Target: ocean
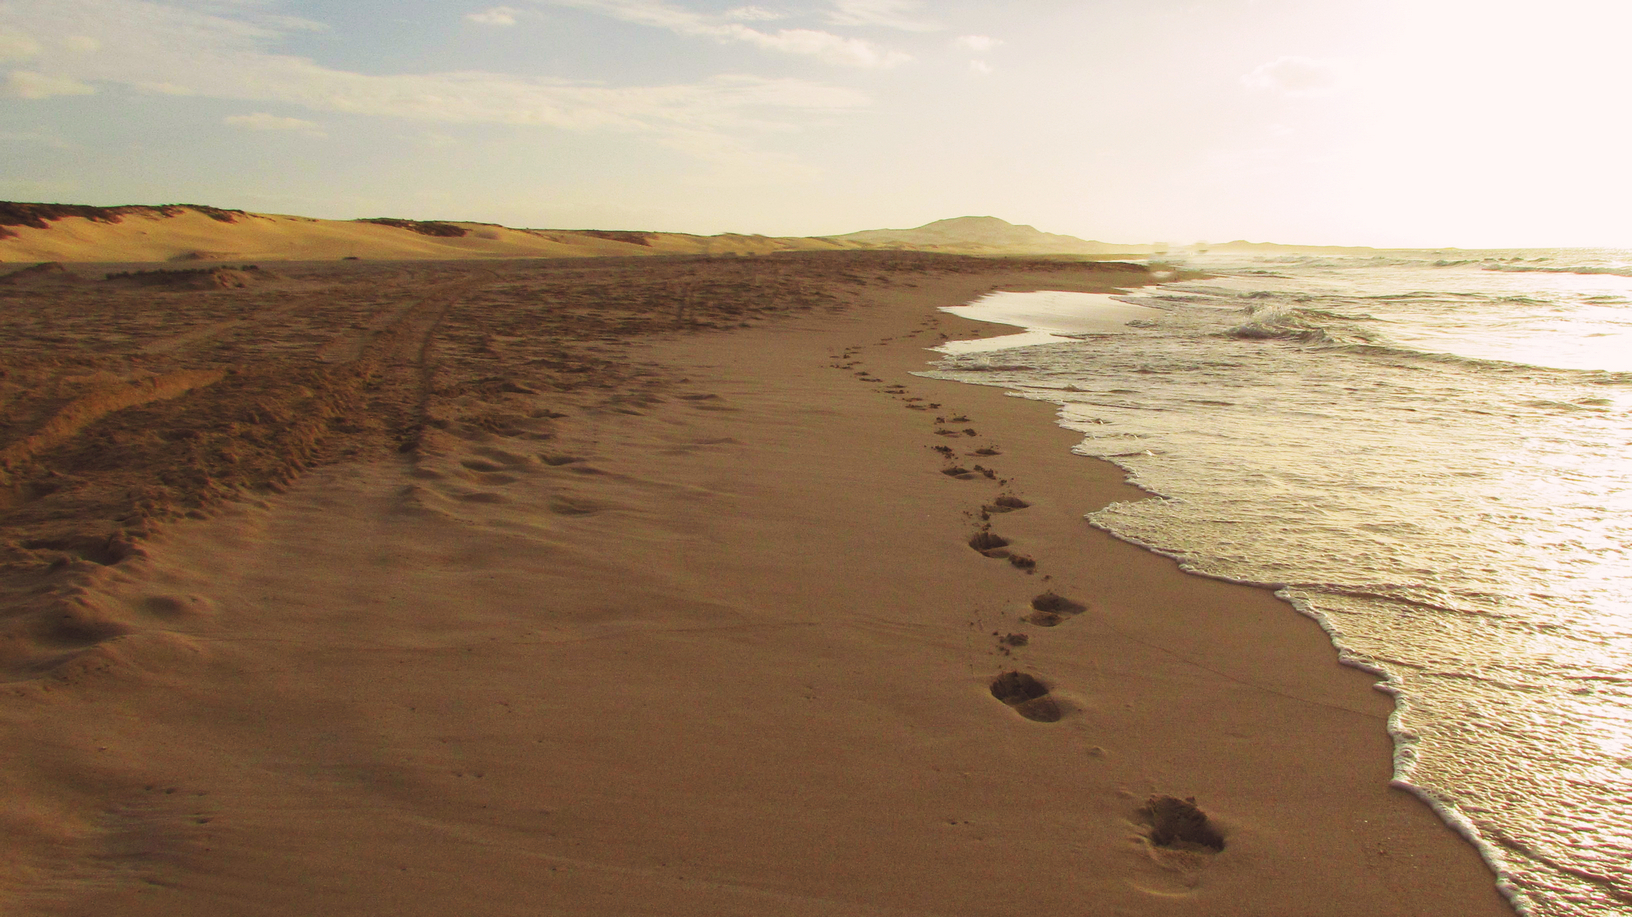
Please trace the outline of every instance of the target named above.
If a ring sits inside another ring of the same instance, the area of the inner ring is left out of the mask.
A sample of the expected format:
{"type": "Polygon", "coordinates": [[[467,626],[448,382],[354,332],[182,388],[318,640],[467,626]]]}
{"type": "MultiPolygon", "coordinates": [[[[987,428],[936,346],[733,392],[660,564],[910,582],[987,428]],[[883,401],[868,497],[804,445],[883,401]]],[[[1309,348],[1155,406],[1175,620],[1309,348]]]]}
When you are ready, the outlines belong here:
{"type": "Polygon", "coordinates": [[[1112,505],[1088,517],[1095,527],[1170,556],[1197,574],[1270,587],[1326,628],[1346,663],[1376,672],[1394,697],[1395,783],[1423,797],[1482,851],[1518,911],[1537,917],[1632,915],[1632,251],[1531,250],[1476,252],[1393,252],[1371,257],[1206,254],[1183,265],[1212,276],[1161,284],[1129,294],[999,293],[949,312],[1029,329],[1007,337],[947,344],[930,376],[993,386],[1059,406],[1058,423],[1083,435],[1077,452],[1115,462],[1153,498],[1112,505]]]}

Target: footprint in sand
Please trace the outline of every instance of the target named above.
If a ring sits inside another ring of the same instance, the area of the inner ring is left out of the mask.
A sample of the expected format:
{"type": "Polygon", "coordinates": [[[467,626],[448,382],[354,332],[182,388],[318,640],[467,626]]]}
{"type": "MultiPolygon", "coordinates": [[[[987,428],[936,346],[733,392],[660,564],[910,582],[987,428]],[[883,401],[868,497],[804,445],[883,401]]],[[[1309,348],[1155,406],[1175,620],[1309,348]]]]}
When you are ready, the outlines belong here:
{"type": "Polygon", "coordinates": [[[1007,539],[992,532],[983,530],[971,537],[968,543],[970,547],[985,556],[999,559],[1008,557],[1011,553],[1006,549],[1010,543],[1007,539]]]}
{"type": "Polygon", "coordinates": [[[991,504],[983,506],[983,510],[990,514],[1006,513],[1027,508],[1031,505],[1020,498],[1008,495],[1001,495],[991,504]]]}
{"type": "Polygon", "coordinates": [[[1204,811],[1197,806],[1194,797],[1182,798],[1166,795],[1152,795],[1138,811],[1139,821],[1147,827],[1146,837],[1154,847],[1168,850],[1204,854],[1217,854],[1225,849],[1225,840],[1204,811]]]}
{"type": "Polygon", "coordinates": [[[990,684],[991,695],[1013,709],[1017,713],[1028,720],[1050,723],[1058,721],[1064,716],[1060,706],[1052,697],[1047,686],[1035,677],[1019,671],[1009,671],[1001,674],[990,684]]]}
{"type": "Polygon", "coordinates": [[[1028,622],[1039,626],[1050,627],[1056,626],[1069,618],[1087,611],[1085,605],[1058,595],[1050,590],[1034,598],[1031,603],[1033,611],[1022,619],[1028,622]]]}
{"type": "Polygon", "coordinates": [[[582,457],[563,454],[541,454],[539,459],[549,466],[556,467],[566,466],[582,462],[586,460],[582,457]]]}

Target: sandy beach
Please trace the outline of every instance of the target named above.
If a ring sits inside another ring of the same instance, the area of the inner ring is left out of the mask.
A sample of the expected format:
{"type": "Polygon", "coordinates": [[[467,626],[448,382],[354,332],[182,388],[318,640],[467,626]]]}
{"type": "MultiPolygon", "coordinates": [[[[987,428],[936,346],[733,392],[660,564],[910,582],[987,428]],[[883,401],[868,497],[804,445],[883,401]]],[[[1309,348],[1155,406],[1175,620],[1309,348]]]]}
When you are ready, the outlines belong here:
{"type": "Polygon", "coordinates": [[[881,253],[805,253],[756,258],[305,264],[153,275],[145,265],[43,271],[0,287],[5,346],[0,648],[0,911],[23,914],[226,915],[1511,915],[1478,854],[1414,797],[1390,787],[1389,701],[1368,674],[1342,666],[1321,628],[1265,591],[1199,578],[1087,525],[1083,514],[1139,495],[1115,467],[1073,455],[1048,406],[978,387],[914,377],[939,341],[1009,332],[938,312],[993,290],[1111,290],[1151,282],[1143,266],[881,253]]]}

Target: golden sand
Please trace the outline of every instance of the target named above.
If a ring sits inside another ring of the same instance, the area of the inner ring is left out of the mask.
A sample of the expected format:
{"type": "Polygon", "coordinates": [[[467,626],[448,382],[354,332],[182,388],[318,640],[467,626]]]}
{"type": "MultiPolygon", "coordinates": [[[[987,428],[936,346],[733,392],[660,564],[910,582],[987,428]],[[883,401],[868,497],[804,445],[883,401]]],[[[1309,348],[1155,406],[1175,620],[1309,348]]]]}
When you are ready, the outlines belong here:
{"type": "Polygon", "coordinates": [[[0,646],[0,911],[76,915],[869,915],[902,914],[1469,915],[1509,913],[1479,857],[1412,796],[1389,788],[1388,701],[1362,672],[1341,667],[1320,628],[1262,590],[1201,579],[1086,525],[1085,512],[1139,495],[1112,466],[1074,456],[1046,406],[983,388],[912,377],[937,341],[993,331],[936,311],[995,289],[1111,289],[1147,281],[1143,267],[866,254],[625,262],[287,265],[231,288],[55,278],[0,286],[6,607],[0,646]]]}

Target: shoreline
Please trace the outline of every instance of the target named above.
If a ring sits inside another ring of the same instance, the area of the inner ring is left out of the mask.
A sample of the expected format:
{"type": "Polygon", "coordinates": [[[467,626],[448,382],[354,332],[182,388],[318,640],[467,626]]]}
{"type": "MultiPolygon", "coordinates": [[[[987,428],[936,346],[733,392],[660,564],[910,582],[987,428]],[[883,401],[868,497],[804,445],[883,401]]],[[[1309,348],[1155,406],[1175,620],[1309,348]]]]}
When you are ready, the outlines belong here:
{"type": "Polygon", "coordinates": [[[844,311],[793,314],[749,327],[628,343],[623,381],[554,399],[556,416],[508,433],[474,423],[481,399],[453,391],[413,452],[321,467],[280,495],[165,529],[138,557],[102,572],[88,598],[108,613],[146,608],[150,629],[120,639],[58,689],[5,701],[4,733],[33,763],[0,771],[79,868],[113,857],[115,879],[42,865],[57,890],[39,913],[493,913],[906,913],[1511,914],[1478,854],[1416,798],[1389,788],[1388,700],[1363,673],[1342,667],[1321,628],[1266,591],[1183,574],[1172,561],[1091,528],[1081,516],[1113,500],[1143,496],[1115,465],[1071,454],[1076,436],[1000,390],[917,377],[939,337],[989,336],[1000,327],[936,312],[979,289],[1059,286],[1045,277],[926,275],[883,280],[842,295],[844,311]],[[1194,798],[1225,836],[1223,852],[1150,844],[1138,810],[1160,794],[1194,798]],[[1036,675],[1062,715],[1041,722],[991,696],[991,681],[1008,670],[1036,675]],[[1047,592],[1088,606],[1047,628],[1018,620],[1047,592]],[[967,544],[984,523],[1036,563],[1033,572],[967,544]],[[979,518],[1004,493],[1031,505],[979,518]]]}
{"type": "MultiPolygon", "coordinates": [[[[1481,836],[1472,820],[1402,774],[1402,763],[1415,753],[1397,722],[1399,683],[1385,670],[1344,652],[1329,620],[1285,593],[1287,587],[1197,570],[1185,565],[1182,555],[1146,543],[1107,526],[1101,526],[1091,521],[1091,516],[1108,504],[1122,500],[1106,499],[1084,516],[1089,525],[1122,543],[1173,561],[1185,575],[1266,591],[1287,606],[1288,610],[1318,625],[1332,645],[1338,664],[1362,673],[1373,680],[1373,689],[1389,697],[1393,709],[1384,727],[1393,745],[1391,787],[1413,796],[1478,853],[1492,872],[1499,891],[1516,911],[1515,890],[1491,858],[1499,850],[1481,836]]],[[[971,342],[1036,335],[1045,338],[1058,332],[1040,330],[1015,318],[1012,305],[1007,311],[999,308],[1000,317],[970,317],[980,334],[957,339],[971,342]]],[[[1130,500],[1161,499],[1165,495],[1132,482],[1136,472],[1112,459],[1098,456],[1078,455],[1091,463],[1112,466],[1121,477],[1124,486],[1135,491],[1130,500]]],[[[1047,399],[1012,396],[1052,407],[1056,413],[1052,423],[1066,430],[1075,444],[1080,435],[1060,424],[1061,405],[1047,399]]],[[[1013,396],[1005,385],[946,379],[975,387],[991,387],[1013,396]]],[[[1047,339],[1011,345],[1020,348],[1031,343],[1048,343],[1047,339]]],[[[968,312],[953,310],[953,314],[964,316],[968,312]]]]}

